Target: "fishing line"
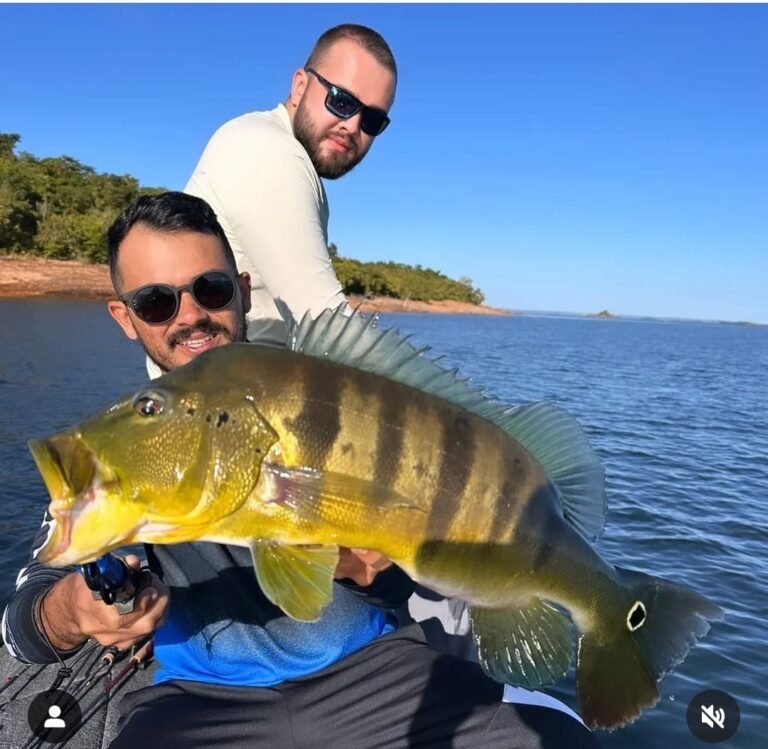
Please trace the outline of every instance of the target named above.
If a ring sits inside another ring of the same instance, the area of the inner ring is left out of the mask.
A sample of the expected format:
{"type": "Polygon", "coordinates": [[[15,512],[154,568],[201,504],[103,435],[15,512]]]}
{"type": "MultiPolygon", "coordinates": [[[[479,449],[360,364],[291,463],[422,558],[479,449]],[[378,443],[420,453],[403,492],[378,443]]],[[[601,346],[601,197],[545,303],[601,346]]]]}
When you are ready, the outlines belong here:
{"type": "MultiPolygon", "coordinates": [[[[130,651],[118,651],[113,647],[103,649],[104,653],[90,664],[90,671],[85,679],[79,683],[75,689],[67,692],[78,703],[95,688],[99,685],[99,681],[110,676],[114,662],[121,652],[126,654],[130,651]]],[[[122,682],[127,682],[138,664],[129,663],[116,678],[108,682],[91,702],[86,705],[81,714],[81,718],[76,731],[61,744],[62,748],[78,735],[87,722],[100,710],[108,699],[109,693],[125,674],[130,674],[122,682]]],[[[45,739],[32,735],[23,749],[41,749],[45,739]]],[[[90,649],[92,653],[99,646],[97,645],[90,649]]]]}
{"type": "MultiPolygon", "coordinates": [[[[82,711],[79,723],[73,734],[64,740],[65,744],[77,735],[88,720],[100,710],[109,699],[110,693],[129,681],[140,665],[147,662],[152,657],[152,634],[148,635],[136,642],[129,650],[121,651],[113,646],[104,648],[97,642],[85,646],[65,664],[58,651],[51,642],[43,622],[42,610],[49,588],[36,598],[32,605],[32,616],[37,629],[60,666],[51,686],[46,691],[50,693],[61,688],[65,683],[70,690],[62,690],[78,704],[104,678],[109,679],[101,691],[82,711]],[[114,662],[122,660],[130,651],[130,659],[114,679],[110,679],[114,662]],[[101,646],[102,652],[99,658],[89,659],[101,646]],[[85,676],[78,684],[74,683],[81,674],[85,676]]],[[[113,555],[107,554],[92,564],[84,566],[81,570],[88,586],[94,593],[94,598],[99,598],[109,605],[114,605],[122,614],[132,610],[136,594],[144,587],[151,583],[151,573],[147,566],[135,571],[113,555]]],[[[39,738],[33,733],[21,749],[40,749],[48,732],[44,731],[39,738]]],[[[39,675],[51,664],[43,664],[11,698],[8,702],[13,701],[39,675]]],[[[12,685],[32,664],[26,664],[18,674],[7,677],[0,689],[0,694],[12,685]]]]}
{"type": "MultiPolygon", "coordinates": [[[[66,692],[74,699],[78,696],[83,697],[97,682],[98,678],[108,675],[118,652],[115,648],[108,648],[99,660],[94,660],[90,665],[88,656],[93,655],[100,646],[97,642],[84,648],[74,656],[71,662],[71,667],[66,665],[51,642],[42,621],[41,610],[45,599],[50,589],[47,589],[33,604],[33,617],[38,627],[39,632],[60,666],[52,684],[46,691],[52,692],[58,689],[66,682],[67,686],[85,670],[86,678],[70,692],[66,692]]],[[[39,738],[32,731],[30,736],[21,749],[40,749],[45,741],[46,731],[39,738]]],[[[70,738],[76,736],[82,728],[84,722],[82,718],[75,732],[70,738]]],[[[36,674],[40,674],[50,664],[46,664],[36,674]]]]}
{"type": "MultiPolygon", "coordinates": [[[[0,689],[0,693],[4,692],[7,689],[30,668],[33,664],[26,664],[17,674],[6,677],[5,683],[0,689]]],[[[18,696],[30,682],[40,675],[47,666],[47,664],[43,664],[38,669],[14,695],[10,697],[6,703],[2,706],[0,706],[0,710],[2,710],[5,704],[9,703],[18,697],[18,696]]]]}

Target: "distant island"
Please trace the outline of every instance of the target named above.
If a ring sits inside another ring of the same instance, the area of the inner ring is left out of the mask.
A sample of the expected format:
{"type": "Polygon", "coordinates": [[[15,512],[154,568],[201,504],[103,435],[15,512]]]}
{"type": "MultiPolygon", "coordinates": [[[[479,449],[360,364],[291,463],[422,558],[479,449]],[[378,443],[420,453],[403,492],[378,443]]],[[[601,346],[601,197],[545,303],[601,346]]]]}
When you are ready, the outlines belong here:
{"type": "MultiPolygon", "coordinates": [[[[163,192],[165,188],[141,186],[133,176],[101,173],[69,156],[42,159],[25,152],[15,153],[21,137],[17,134],[0,133],[0,251],[0,296],[68,295],[89,298],[107,297],[112,293],[106,268],[106,230],[119,212],[139,196],[163,192]]],[[[469,278],[452,279],[436,270],[392,262],[364,262],[340,255],[336,246],[332,243],[328,248],[334,269],[346,296],[363,307],[391,311],[455,312],[489,314],[512,314],[506,310],[483,306],[484,295],[469,278]]]]}

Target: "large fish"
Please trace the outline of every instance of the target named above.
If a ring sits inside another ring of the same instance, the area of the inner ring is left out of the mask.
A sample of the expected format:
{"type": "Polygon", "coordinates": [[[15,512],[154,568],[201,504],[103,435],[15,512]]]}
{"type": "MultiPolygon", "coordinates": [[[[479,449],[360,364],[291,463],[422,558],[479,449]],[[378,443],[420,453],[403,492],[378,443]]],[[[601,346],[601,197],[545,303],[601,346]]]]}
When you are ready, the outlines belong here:
{"type": "Polygon", "coordinates": [[[29,444],[50,493],[54,530],[37,558],[50,566],[83,563],[121,545],[140,542],[169,543],[202,540],[251,547],[257,578],[266,595],[294,619],[314,621],[333,595],[333,574],[339,546],[378,549],[426,587],[467,602],[482,668],[497,680],[535,689],[565,676],[572,659],[574,628],[578,645],[576,677],[582,715],[589,726],[613,728],[631,721],[659,699],[657,683],[723,613],[714,603],[676,583],[610,565],[588,543],[602,531],[606,508],[603,470],[576,421],[565,412],[545,402],[506,409],[423,355],[393,331],[380,332],[372,320],[327,312],[314,321],[307,318],[292,332],[288,349],[236,343],[207,352],[67,432],[29,444]]]}

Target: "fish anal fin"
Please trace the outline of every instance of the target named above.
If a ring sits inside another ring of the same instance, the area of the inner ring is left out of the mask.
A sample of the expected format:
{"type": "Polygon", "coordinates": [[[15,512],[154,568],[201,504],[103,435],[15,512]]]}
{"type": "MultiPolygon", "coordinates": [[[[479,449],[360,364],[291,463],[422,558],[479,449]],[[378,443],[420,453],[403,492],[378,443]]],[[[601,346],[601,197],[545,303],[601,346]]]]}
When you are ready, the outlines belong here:
{"type": "Polygon", "coordinates": [[[557,681],[566,675],[572,659],[572,624],[567,615],[548,603],[533,597],[520,606],[513,608],[497,609],[474,607],[470,608],[470,619],[480,662],[484,670],[497,681],[533,689],[557,681]]]}
{"type": "Polygon", "coordinates": [[[257,540],[251,547],[256,575],[260,586],[268,599],[293,619],[309,622],[318,620],[325,606],[331,601],[333,594],[333,575],[338,559],[338,546],[292,546],[257,540]]]}

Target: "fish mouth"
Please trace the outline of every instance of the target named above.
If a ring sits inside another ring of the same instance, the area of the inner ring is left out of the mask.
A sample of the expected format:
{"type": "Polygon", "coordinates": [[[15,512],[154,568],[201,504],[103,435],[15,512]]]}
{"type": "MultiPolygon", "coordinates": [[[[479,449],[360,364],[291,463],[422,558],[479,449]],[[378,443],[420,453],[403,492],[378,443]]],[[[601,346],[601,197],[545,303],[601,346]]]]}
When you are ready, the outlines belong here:
{"type": "Polygon", "coordinates": [[[78,435],[64,434],[45,439],[32,440],[28,444],[51,499],[49,511],[55,523],[52,534],[37,555],[37,560],[44,564],[64,563],[64,557],[72,542],[72,532],[77,520],[90,504],[94,502],[108,485],[116,483],[116,478],[113,473],[100,464],[95,454],[78,435]],[[107,481],[105,473],[110,475],[107,481]]]}
{"type": "Polygon", "coordinates": [[[52,501],[52,508],[59,505],[62,510],[72,506],[74,501],[86,492],[95,475],[97,462],[94,454],[81,439],[72,435],[57,435],[48,439],[32,440],[28,444],[52,501]]]}

